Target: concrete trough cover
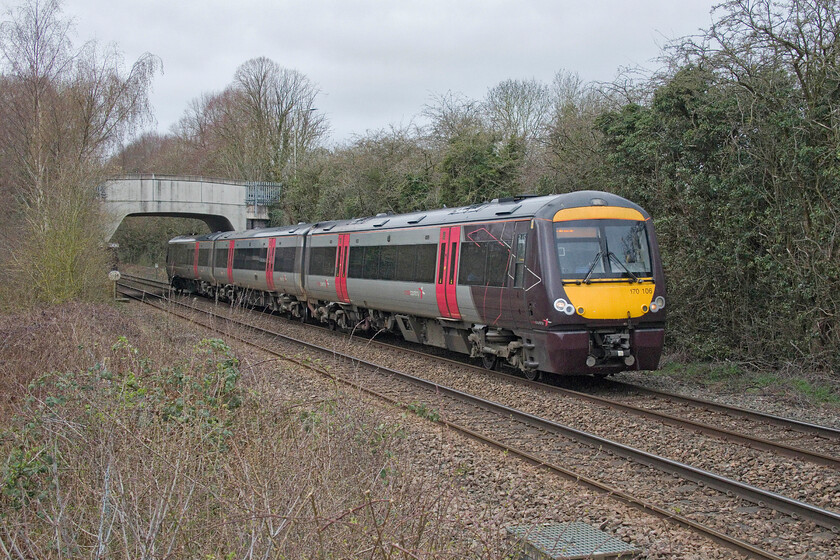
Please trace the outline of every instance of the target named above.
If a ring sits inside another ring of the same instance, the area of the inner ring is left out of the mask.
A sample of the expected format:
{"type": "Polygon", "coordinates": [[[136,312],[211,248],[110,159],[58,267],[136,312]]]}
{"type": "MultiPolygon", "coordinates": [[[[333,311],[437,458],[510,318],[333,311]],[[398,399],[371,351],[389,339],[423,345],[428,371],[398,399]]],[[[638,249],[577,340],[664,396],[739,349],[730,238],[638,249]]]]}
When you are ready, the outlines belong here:
{"type": "Polygon", "coordinates": [[[636,547],[582,522],[571,522],[541,525],[523,525],[506,528],[510,537],[521,546],[520,560],[572,560],[595,559],[621,559],[632,558],[640,554],[641,550],[636,547]]]}

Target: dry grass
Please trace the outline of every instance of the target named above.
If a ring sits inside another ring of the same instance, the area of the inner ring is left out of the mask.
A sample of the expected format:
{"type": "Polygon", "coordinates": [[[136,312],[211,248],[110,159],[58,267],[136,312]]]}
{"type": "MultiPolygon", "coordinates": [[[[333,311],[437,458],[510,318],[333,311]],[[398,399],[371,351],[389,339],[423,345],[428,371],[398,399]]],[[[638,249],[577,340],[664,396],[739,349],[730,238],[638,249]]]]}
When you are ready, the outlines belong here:
{"type": "Polygon", "coordinates": [[[401,458],[409,443],[402,430],[356,398],[332,389],[308,399],[276,372],[276,362],[244,367],[228,347],[216,340],[199,340],[165,321],[152,326],[130,320],[110,307],[69,304],[49,311],[0,319],[0,363],[2,487],[0,491],[0,550],[7,558],[430,558],[501,557],[497,537],[466,528],[470,522],[449,519],[457,492],[445,479],[429,478],[401,458]]]}

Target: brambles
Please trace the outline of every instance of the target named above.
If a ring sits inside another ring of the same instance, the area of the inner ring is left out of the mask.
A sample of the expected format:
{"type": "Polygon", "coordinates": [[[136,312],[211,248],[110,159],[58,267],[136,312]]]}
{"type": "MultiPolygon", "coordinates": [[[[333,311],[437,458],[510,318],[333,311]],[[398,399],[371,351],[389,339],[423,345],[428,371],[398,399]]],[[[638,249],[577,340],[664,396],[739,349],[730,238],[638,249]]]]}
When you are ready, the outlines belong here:
{"type": "MultiPolygon", "coordinates": [[[[355,557],[363,550],[378,550],[383,558],[397,558],[403,549],[420,558],[487,557],[482,539],[463,544],[464,526],[448,512],[454,488],[414,470],[413,461],[403,459],[409,442],[403,427],[327,384],[328,397],[312,397],[311,381],[302,394],[293,390],[297,375],[276,372],[276,361],[249,365],[218,339],[199,340],[167,322],[151,327],[142,321],[125,322],[105,309],[116,329],[133,325],[133,336],[115,336],[107,330],[88,330],[89,316],[101,312],[92,306],[69,306],[55,309],[61,321],[21,320],[0,330],[3,342],[25,322],[31,332],[26,345],[52,346],[57,355],[69,355],[60,368],[38,375],[22,372],[6,407],[0,410],[0,537],[5,545],[18,547],[25,556],[43,558],[89,556],[129,558],[148,556],[239,558],[251,551],[261,557],[355,557]]],[[[12,350],[0,368],[0,375],[28,368],[28,354],[12,350]]]]}
{"type": "Polygon", "coordinates": [[[407,408],[422,418],[428,419],[433,422],[439,421],[440,417],[439,413],[436,409],[428,408],[425,403],[419,403],[415,402],[407,405],[407,408]]]}

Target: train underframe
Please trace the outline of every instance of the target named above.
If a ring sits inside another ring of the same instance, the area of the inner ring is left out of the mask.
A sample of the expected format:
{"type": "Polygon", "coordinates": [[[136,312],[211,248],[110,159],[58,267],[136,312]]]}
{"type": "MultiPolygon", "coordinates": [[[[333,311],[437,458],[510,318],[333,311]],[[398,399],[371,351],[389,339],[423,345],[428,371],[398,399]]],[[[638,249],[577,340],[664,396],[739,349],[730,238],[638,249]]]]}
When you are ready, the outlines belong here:
{"type": "Polygon", "coordinates": [[[442,318],[430,318],[358,307],[352,304],[316,300],[307,302],[292,295],[242,288],[230,285],[216,286],[210,283],[175,277],[171,283],[173,288],[184,293],[193,293],[216,300],[249,307],[263,307],[299,320],[312,320],[345,332],[388,332],[401,336],[407,341],[454,351],[480,360],[486,369],[494,369],[503,364],[520,371],[529,379],[537,379],[544,372],[563,374],[589,374],[601,377],[628,370],[657,368],[665,329],[659,326],[653,328],[631,327],[625,324],[561,331],[515,330],[442,318]]]}

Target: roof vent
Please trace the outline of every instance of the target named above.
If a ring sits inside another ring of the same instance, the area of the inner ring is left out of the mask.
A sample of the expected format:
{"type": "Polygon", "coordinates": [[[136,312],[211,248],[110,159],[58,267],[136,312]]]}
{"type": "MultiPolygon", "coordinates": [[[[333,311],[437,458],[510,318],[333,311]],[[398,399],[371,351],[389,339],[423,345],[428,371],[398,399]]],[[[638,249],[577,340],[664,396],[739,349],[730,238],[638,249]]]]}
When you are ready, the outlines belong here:
{"type": "Polygon", "coordinates": [[[513,213],[517,210],[523,205],[519,204],[518,205],[508,209],[502,210],[496,212],[496,215],[509,215],[513,213]]]}
{"type": "Polygon", "coordinates": [[[520,194],[512,196],[505,197],[501,197],[493,200],[492,202],[497,203],[508,203],[519,202],[526,199],[539,197],[541,195],[534,194],[520,194]]]}

